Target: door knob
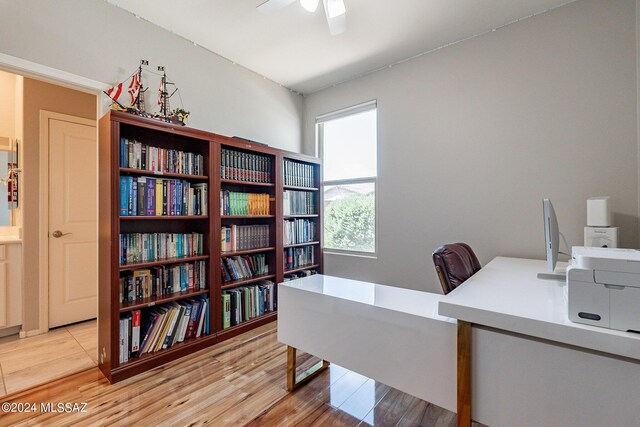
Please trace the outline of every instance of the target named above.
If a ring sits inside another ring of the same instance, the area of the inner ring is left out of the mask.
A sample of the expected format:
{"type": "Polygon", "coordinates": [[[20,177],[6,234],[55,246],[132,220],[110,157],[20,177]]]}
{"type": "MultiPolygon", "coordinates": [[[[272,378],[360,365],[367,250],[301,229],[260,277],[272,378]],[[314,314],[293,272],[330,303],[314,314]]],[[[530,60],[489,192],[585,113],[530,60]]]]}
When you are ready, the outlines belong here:
{"type": "Polygon", "coordinates": [[[56,230],[52,232],[52,236],[55,238],[59,238],[63,236],[71,234],[72,233],[63,233],[59,230],[56,230]]]}

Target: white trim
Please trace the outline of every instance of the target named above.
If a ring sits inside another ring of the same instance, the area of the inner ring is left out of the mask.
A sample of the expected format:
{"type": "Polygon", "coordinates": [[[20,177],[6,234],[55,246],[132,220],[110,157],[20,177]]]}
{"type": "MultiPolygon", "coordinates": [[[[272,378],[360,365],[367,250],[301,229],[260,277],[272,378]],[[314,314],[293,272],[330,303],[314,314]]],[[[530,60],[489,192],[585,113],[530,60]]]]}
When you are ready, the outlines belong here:
{"type": "MultiPolygon", "coordinates": [[[[39,134],[39,225],[39,333],[43,333],[49,331],[49,216],[49,123],[51,119],[95,127],[97,133],[97,120],[93,120],[44,110],[40,110],[39,134]]],[[[30,334],[36,334],[32,331],[26,331],[27,337],[30,334]]]]}
{"type": "Polygon", "coordinates": [[[17,74],[26,74],[30,77],[34,77],[59,85],[65,86],[76,90],[80,90],[94,94],[97,92],[101,92],[111,87],[111,85],[87,78],[71,73],[9,55],[0,52],[0,69],[17,74]]]}
{"type": "Polygon", "coordinates": [[[324,123],[333,120],[361,113],[372,110],[377,109],[377,100],[374,99],[369,101],[341,109],[336,111],[323,114],[316,117],[316,124],[324,123]]]}

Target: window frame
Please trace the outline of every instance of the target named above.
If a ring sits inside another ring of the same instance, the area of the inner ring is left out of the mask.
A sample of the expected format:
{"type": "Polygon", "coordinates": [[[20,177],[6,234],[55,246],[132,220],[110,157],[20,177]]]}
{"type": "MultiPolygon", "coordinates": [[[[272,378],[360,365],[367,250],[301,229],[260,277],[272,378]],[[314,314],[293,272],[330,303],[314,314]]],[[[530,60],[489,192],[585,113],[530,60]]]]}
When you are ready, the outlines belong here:
{"type": "Polygon", "coordinates": [[[322,159],[323,168],[325,163],[324,154],[324,123],[333,120],[343,118],[373,110],[376,110],[376,140],[375,144],[376,156],[376,175],[367,177],[341,179],[335,180],[325,180],[322,173],[321,189],[322,199],[321,208],[323,211],[321,228],[322,238],[322,248],[324,253],[351,256],[355,256],[376,259],[378,254],[378,198],[377,194],[378,190],[378,134],[377,129],[378,125],[377,116],[377,100],[372,100],[366,102],[317,116],[315,121],[316,133],[316,155],[322,159]],[[324,192],[325,186],[330,186],[354,184],[363,184],[366,183],[372,183],[374,187],[374,248],[373,252],[358,251],[352,250],[329,248],[325,246],[324,229],[324,192]]]}

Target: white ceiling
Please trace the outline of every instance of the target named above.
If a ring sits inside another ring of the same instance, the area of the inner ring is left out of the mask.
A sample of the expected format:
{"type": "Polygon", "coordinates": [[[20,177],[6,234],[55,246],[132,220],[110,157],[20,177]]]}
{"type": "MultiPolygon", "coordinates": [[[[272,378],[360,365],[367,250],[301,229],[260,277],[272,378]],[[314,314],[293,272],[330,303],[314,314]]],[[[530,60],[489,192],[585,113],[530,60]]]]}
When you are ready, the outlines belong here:
{"type": "Polygon", "coordinates": [[[565,0],[345,0],[347,12],[347,32],[336,36],[330,36],[322,5],[314,14],[305,11],[298,2],[272,14],[262,14],[254,8],[265,0],[193,0],[187,1],[165,0],[106,0],[111,3],[177,34],[291,89],[307,94],[416,55],[478,34],[571,1],[565,0]]]}

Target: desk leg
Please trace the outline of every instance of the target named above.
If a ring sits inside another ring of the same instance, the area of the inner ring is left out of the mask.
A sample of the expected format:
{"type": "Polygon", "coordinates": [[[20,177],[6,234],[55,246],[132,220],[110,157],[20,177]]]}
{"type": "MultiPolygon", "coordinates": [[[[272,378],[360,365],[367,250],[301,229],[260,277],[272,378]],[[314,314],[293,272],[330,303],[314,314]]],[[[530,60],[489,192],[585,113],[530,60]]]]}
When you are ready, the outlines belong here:
{"type": "Polygon", "coordinates": [[[471,323],[464,321],[458,320],[457,339],[457,425],[460,427],[470,427],[471,423],[471,323]]]}
{"type": "Polygon", "coordinates": [[[314,378],[329,366],[329,362],[325,360],[322,360],[307,370],[296,376],[296,347],[287,346],[287,390],[290,392],[314,378]]]}

